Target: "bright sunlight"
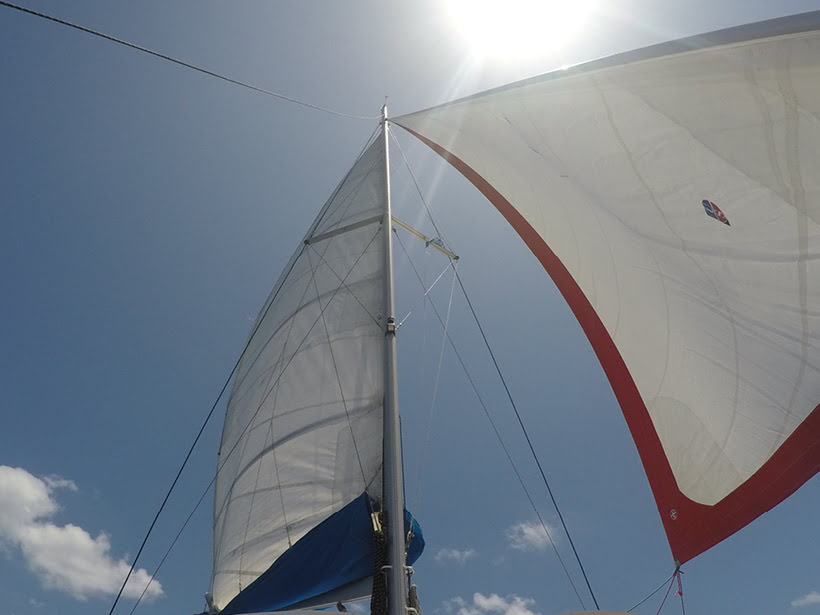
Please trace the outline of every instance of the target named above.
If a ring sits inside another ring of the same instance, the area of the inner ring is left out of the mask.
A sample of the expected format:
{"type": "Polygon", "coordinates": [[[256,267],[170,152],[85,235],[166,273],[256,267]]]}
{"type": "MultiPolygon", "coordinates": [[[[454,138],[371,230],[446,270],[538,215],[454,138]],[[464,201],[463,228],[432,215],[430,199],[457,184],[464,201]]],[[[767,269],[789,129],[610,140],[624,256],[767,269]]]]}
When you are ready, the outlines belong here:
{"type": "Polygon", "coordinates": [[[578,32],[593,8],[594,0],[448,0],[448,6],[451,17],[476,54],[486,57],[503,58],[521,58],[551,51],[559,51],[565,42],[578,32]]]}

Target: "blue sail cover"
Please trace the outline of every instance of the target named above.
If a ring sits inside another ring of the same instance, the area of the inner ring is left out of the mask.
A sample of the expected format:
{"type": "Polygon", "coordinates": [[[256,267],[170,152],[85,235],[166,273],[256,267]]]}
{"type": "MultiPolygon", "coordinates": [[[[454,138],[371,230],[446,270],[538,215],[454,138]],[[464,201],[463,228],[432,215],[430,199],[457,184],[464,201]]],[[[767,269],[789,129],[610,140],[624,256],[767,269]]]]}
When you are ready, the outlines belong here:
{"type": "MultiPolygon", "coordinates": [[[[365,493],[315,527],[278,558],[271,567],[240,593],[222,610],[220,615],[230,615],[281,610],[349,584],[372,576],[374,567],[373,530],[368,495],[365,493]]],[[[408,546],[407,565],[414,563],[423,552],[424,542],[420,526],[413,518],[413,538],[408,546]]],[[[411,521],[409,512],[405,510],[405,530],[409,529],[411,521]]]]}

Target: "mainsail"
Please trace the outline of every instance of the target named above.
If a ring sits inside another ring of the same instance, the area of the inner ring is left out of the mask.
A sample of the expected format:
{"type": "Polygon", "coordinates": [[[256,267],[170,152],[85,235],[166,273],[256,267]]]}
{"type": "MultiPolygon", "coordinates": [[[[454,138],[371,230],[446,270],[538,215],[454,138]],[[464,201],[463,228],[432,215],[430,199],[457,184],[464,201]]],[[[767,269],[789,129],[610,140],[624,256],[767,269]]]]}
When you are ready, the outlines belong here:
{"type": "Polygon", "coordinates": [[[382,499],[382,418],[384,391],[384,306],[385,265],[383,244],[384,146],[378,139],[359,158],[319,214],[261,310],[238,367],[224,425],[216,485],[214,525],[214,604],[225,613],[274,610],[309,603],[317,598],[335,601],[368,596],[373,568],[371,506],[382,499]]]}
{"type": "Polygon", "coordinates": [[[617,396],[647,472],[675,559],[682,563],[711,547],[785,498],[820,470],[820,172],[820,12],[742,27],[607,58],[541,76],[394,120],[451,162],[493,202],[543,264],[570,305],[593,346],[617,396]]]}

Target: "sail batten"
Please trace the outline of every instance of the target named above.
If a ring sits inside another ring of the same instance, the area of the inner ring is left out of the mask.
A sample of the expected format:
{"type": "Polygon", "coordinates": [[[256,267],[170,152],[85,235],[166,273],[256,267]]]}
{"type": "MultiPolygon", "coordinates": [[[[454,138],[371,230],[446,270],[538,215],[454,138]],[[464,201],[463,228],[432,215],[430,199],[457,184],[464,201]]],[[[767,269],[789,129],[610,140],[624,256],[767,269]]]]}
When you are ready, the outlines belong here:
{"type": "Polygon", "coordinates": [[[675,558],[683,562],[726,537],[790,494],[820,469],[820,372],[820,314],[811,308],[820,302],[820,228],[820,182],[815,171],[820,150],[820,12],[800,21],[792,19],[745,30],[750,39],[724,33],[722,46],[669,45],[532,79],[395,120],[457,167],[505,216],[551,275],[587,334],[619,401],[644,463],[675,558]]]}

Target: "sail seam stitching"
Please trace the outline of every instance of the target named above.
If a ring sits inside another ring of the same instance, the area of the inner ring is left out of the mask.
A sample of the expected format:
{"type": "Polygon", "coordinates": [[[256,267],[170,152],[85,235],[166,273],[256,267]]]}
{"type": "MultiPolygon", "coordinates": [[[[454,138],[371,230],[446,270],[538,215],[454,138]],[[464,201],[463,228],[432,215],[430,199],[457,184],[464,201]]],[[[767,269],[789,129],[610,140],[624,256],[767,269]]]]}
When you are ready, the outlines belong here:
{"type": "MultiPolygon", "coordinates": [[[[230,488],[225,498],[226,507],[223,509],[226,513],[233,499],[233,489],[237,479],[242,469],[242,460],[244,457],[249,438],[246,438],[243,445],[242,452],[237,462],[236,472],[230,488]]],[[[296,312],[288,317],[288,330],[282,350],[275,364],[281,368],[282,360],[285,355],[295,319],[296,312]]],[[[258,406],[252,422],[255,420],[255,415],[260,412],[270,393],[264,395],[258,406]]],[[[270,343],[280,329],[280,327],[278,327],[267,340],[260,352],[260,356],[269,342],[270,343]]],[[[300,303],[303,302],[310,284],[308,282],[305,286],[300,299],[300,303]]],[[[270,383],[273,378],[273,370],[272,370],[263,390],[268,390],[270,386],[270,383]]],[[[284,372],[284,369],[280,369],[276,382],[277,383],[272,386],[275,387],[278,395],[278,389],[277,385],[279,380],[284,372]]],[[[218,548],[221,549],[225,528],[224,522],[222,528],[223,531],[220,535],[218,548]]],[[[246,536],[252,512],[253,503],[251,503],[248,518],[249,520],[246,526],[245,534],[246,536]]],[[[260,318],[258,329],[261,326],[267,316],[267,311],[261,320],[260,318]]],[[[294,265],[306,250],[303,248],[301,252],[294,261],[294,265]]],[[[241,568],[241,562],[244,555],[244,539],[243,541],[243,548],[240,557],[240,570],[241,568]]],[[[273,411],[272,409],[271,420],[271,425],[273,420],[273,411]]],[[[274,408],[275,410],[276,395],[274,397],[274,408]]],[[[249,374],[251,370],[249,367],[247,374],[249,374]]],[[[278,480],[278,467],[277,469],[277,482],[278,480]]],[[[284,514],[284,502],[283,504],[283,516],[284,514]]],[[[240,577],[240,589],[241,587],[241,575],[240,577]]],[[[272,300],[270,305],[274,305],[272,300]]],[[[258,472],[257,474],[257,482],[258,480],[258,472]]],[[[274,458],[274,465],[275,463],[275,456],[274,458]]]]}
{"type": "MultiPolygon", "coordinates": [[[[333,268],[329,262],[325,259],[323,255],[318,253],[315,248],[313,248],[322,263],[324,263],[331,272],[340,282],[340,289],[343,288],[348,291],[351,295],[377,326],[381,327],[381,324],[377,318],[372,314],[354,292],[351,287],[347,285],[345,281],[341,277],[333,268]]],[[[307,250],[308,254],[308,259],[312,261],[309,256],[310,250],[307,250]]],[[[310,248],[314,247],[310,244],[306,245],[310,248]]],[[[317,300],[321,303],[321,301],[317,296],[317,300]]]]}
{"type": "MultiPolygon", "coordinates": [[[[225,456],[225,457],[220,460],[220,463],[217,469],[216,476],[218,476],[220,472],[225,465],[227,461],[238,446],[240,441],[253,423],[259,411],[259,407],[257,410],[247,423],[242,431],[237,438],[237,440],[225,456]]],[[[311,332],[322,316],[325,308],[321,308],[320,314],[319,314],[311,325],[306,334],[302,339],[293,354],[291,355],[282,371],[283,374],[284,372],[296,356],[304,343],[310,335],[311,332]]],[[[373,236],[362,254],[357,259],[352,266],[350,271],[345,278],[345,281],[347,279],[364,254],[369,248],[378,235],[378,232],[373,236]]],[[[279,377],[277,380],[273,386],[278,385],[279,377]]],[[[337,292],[341,289],[341,286],[334,291],[337,292]]],[[[248,341],[249,344],[253,336],[251,336],[248,341]]],[[[269,308],[272,303],[268,305],[268,310],[269,308]]],[[[227,381],[225,386],[227,388],[227,381]]],[[[231,377],[233,375],[232,371],[231,377]]],[[[216,570],[214,572],[216,575],[216,570]]],[[[223,511],[224,513],[224,506],[223,511]]]]}
{"type": "MultiPolygon", "coordinates": [[[[354,429],[350,419],[350,415],[341,380],[331,338],[323,308],[321,316],[333,367],[339,389],[339,393],[341,398],[351,436],[354,449],[362,477],[363,485],[367,486],[367,479],[363,467],[354,429]]],[[[314,288],[318,297],[319,291],[312,260],[310,257],[310,250],[308,250],[308,257],[311,264],[311,268],[314,272],[312,279],[314,288]]],[[[328,306],[333,301],[332,297],[328,302],[328,306]]]]}
{"type": "MultiPolygon", "coordinates": [[[[293,270],[301,254],[303,248],[295,252],[276,284],[273,290],[260,311],[260,316],[257,320],[237,363],[242,360],[250,345],[251,340],[258,330],[262,322],[267,315],[273,303],[279,295],[287,278],[293,270]]],[[[326,218],[332,204],[348,181],[352,181],[352,174],[355,164],[348,171],[337,185],[306,233],[305,239],[309,238],[326,218]]],[[[368,138],[358,155],[356,161],[360,161],[373,142],[378,129],[375,129],[368,138]]],[[[244,379],[247,375],[247,372],[239,382],[234,382],[229,405],[233,397],[233,393],[244,383],[244,379]]],[[[248,372],[258,359],[258,354],[251,362],[248,372]]],[[[369,169],[364,178],[360,179],[360,184],[370,174],[369,169]]],[[[263,345],[264,348],[270,340],[263,345]]],[[[300,245],[304,246],[304,242],[300,245]]]]}

